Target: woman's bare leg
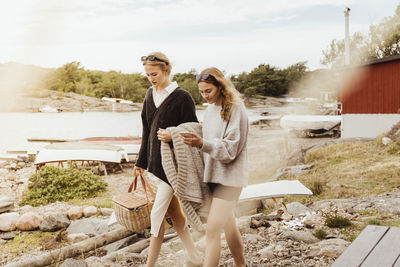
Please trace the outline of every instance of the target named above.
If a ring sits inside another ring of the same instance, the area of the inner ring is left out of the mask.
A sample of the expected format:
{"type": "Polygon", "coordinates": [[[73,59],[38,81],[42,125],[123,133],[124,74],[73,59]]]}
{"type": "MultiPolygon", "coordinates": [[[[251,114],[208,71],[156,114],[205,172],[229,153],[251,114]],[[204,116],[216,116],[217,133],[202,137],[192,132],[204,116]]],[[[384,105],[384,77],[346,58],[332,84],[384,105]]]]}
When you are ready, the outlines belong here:
{"type": "Polygon", "coordinates": [[[244,247],[242,238],[238,228],[237,229],[236,221],[234,216],[233,211],[232,211],[226,224],[224,228],[225,235],[227,242],[229,248],[231,252],[235,262],[235,266],[240,267],[245,266],[244,247]]]}
{"type": "Polygon", "coordinates": [[[157,237],[151,235],[150,242],[146,267],[153,267],[155,264],[159,255],[162,243],[163,243],[165,229],[164,222],[162,222],[160,227],[159,232],[157,237]]]}
{"type": "Polygon", "coordinates": [[[200,254],[196,248],[189,229],[186,224],[186,219],[181,208],[179,201],[175,195],[171,201],[167,214],[171,216],[174,228],[182,242],[182,243],[188,254],[190,261],[194,263],[201,263],[202,261],[200,254]]]}
{"type": "MultiPolygon", "coordinates": [[[[213,198],[212,201],[209,216],[207,221],[206,232],[206,244],[207,242],[206,250],[204,267],[214,267],[218,266],[220,257],[221,249],[221,234],[223,230],[227,227],[228,233],[231,233],[232,229],[231,221],[228,225],[228,221],[232,218],[233,214],[233,210],[236,204],[236,201],[230,201],[217,198],[213,198]]],[[[232,237],[226,237],[228,242],[232,242],[232,237]]],[[[241,257],[237,257],[238,259],[241,257]]]]}

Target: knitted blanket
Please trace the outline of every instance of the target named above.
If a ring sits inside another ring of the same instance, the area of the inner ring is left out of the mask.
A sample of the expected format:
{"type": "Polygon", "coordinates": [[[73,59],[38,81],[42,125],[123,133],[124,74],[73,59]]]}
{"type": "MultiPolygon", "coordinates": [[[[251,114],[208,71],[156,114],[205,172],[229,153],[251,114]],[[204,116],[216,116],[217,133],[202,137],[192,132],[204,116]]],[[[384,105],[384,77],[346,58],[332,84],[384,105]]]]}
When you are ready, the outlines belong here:
{"type": "Polygon", "coordinates": [[[190,123],[184,123],[176,127],[171,127],[167,128],[171,134],[173,145],[172,149],[168,143],[161,142],[161,151],[162,165],[168,180],[182,205],[183,211],[188,219],[188,223],[197,231],[204,231],[200,216],[207,217],[211,201],[211,195],[207,184],[203,182],[204,166],[202,151],[198,148],[189,146],[183,143],[180,133],[185,132],[192,132],[202,136],[202,126],[198,123],[188,122],[190,123]]]}

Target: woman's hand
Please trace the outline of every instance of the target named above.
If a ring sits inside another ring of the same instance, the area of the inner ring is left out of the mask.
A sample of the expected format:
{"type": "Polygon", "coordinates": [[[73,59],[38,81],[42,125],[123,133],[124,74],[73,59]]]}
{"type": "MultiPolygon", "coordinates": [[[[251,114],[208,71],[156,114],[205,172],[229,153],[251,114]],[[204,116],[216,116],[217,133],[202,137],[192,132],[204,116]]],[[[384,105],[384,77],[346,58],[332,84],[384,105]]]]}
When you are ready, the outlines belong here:
{"type": "Polygon", "coordinates": [[[182,137],[184,143],[190,146],[195,147],[201,148],[203,145],[203,141],[202,137],[201,137],[194,133],[181,133],[181,137],[182,137]]]}
{"type": "Polygon", "coordinates": [[[167,130],[166,129],[162,129],[160,128],[157,132],[158,139],[163,142],[168,142],[172,141],[171,133],[167,130]]]}
{"type": "Polygon", "coordinates": [[[144,172],[144,169],[140,167],[136,166],[135,166],[133,170],[133,172],[135,177],[142,176],[143,176],[144,172]]]}

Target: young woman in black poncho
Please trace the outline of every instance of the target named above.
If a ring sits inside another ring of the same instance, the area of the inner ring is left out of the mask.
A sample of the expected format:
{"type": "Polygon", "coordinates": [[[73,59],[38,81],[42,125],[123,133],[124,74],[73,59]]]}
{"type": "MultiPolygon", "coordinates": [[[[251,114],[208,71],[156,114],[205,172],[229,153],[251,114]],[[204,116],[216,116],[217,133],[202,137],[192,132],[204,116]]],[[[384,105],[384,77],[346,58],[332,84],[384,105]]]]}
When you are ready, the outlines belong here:
{"type": "Polygon", "coordinates": [[[170,76],[171,70],[171,64],[169,60],[163,53],[155,52],[141,58],[146,75],[152,86],[148,90],[145,97],[141,116],[143,129],[141,146],[138,159],[134,171],[134,175],[142,175],[145,169],[147,169],[149,176],[158,178],[159,183],[154,205],[151,214],[151,235],[150,244],[146,266],[154,266],[158,257],[164,236],[164,218],[167,211],[172,220],[174,227],[184,246],[191,264],[201,266],[201,259],[193,241],[178,199],[174,196],[173,191],[166,177],[161,161],[160,142],[171,142],[171,135],[166,128],[178,125],[187,122],[197,122],[194,102],[190,94],[178,86],[177,82],[171,82],[170,76]]]}

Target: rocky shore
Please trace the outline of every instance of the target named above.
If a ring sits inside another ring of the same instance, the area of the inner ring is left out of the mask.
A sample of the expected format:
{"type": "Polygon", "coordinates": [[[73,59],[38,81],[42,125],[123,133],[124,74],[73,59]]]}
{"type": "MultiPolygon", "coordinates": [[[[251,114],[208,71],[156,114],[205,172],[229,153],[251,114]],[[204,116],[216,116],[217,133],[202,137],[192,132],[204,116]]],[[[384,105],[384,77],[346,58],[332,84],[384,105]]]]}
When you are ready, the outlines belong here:
{"type": "Polygon", "coordinates": [[[80,112],[103,111],[117,111],[124,112],[141,110],[141,103],[125,104],[127,103],[115,103],[108,101],[104,101],[98,98],[86,96],[74,93],[67,93],[49,90],[37,90],[29,93],[22,93],[18,95],[1,95],[3,100],[7,99],[7,101],[1,101],[0,112],[49,112],[49,110],[54,110],[60,112],[80,112]]]}
{"type": "MultiPolygon", "coordinates": [[[[32,266],[32,261],[44,261],[47,256],[54,262],[51,266],[87,266],[91,267],[144,266],[147,254],[149,240],[147,231],[137,234],[128,232],[117,224],[109,225],[110,216],[112,209],[101,204],[102,199],[93,199],[86,203],[74,203],[58,202],[39,207],[19,206],[22,194],[28,184],[28,178],[37,171],[27,157],[18,160],[0,163],[0,255],[0,266],[32,266]],[[72,253],[68,259],[62,252],[69,249],[72,253]],[[19,265],[15,262],[24,262],[28,265],[19,265]]],[[[249,266],[330,266],[350,244],[361,230],[368,224],[379,224],[382,220],[388,223],[400,221],[400,192],[390,192],[376,196],[315,201],[293,202],[285,205],[273,203],[269,200],[264,200],[257,212],[237,218],[237,222],[245,244],[245,255],[249,266]],[[346,219],[351,223],[351,227],[328,227],[327,218],[333,214],[346,219]]],[[[253,179],[253,183],[277,179],[286,174],[300,175],[313,167],[304,164],[304,157],[308,152],[334,142],[342,142],[337,139],[317,138],[309,139],[293,137],[289,139],[280,128],[258,124],[250,127],[249,138],[249,153],[250,175],[253,179]]],[[[171,227],[167,232],[167,237],[163,245],[157,266],[185,266],[186,257],[176,233],[171,227]]],[[[125,164],[119,171],[103,177],[108,184],[108,195],[113,196],[126,191],[132,179],[132,164],[125,164]]],[[[224,237],[220,266],[235,266],[224,237]]],[[[59,99],[51,94],[43,104],[48,106],[50,98],[63,107],[70,105],[72,111],[78,111],[81,104],[71,105],[71,100],[59,99]],[[67,101],[69,105],[64,105],[62,101],[67,101]]],[[[206,245],[204,233],[192,232],[197,248],[204,253],[206,245]]],[[[87,106],[91,110],[99,104],[98,108],[103,109],[113,103],[93,103],[87,106]]],[[[265,103],[260,103],[261,110],[265,103]]]]}

